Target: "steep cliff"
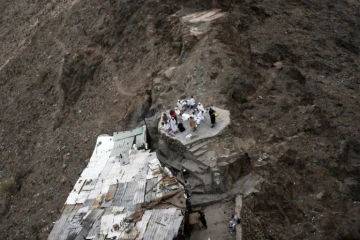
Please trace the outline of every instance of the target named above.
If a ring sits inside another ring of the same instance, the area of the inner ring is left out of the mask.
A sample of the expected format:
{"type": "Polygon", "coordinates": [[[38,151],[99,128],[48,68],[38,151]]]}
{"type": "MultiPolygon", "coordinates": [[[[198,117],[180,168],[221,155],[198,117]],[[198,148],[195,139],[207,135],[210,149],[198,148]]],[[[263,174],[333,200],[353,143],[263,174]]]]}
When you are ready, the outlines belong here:
{"type": "Polygon", "coordinates": [[[90,156],[97,135],[126,129],[142,123],[145,117],[155,119],[161,111],[173,106],[178,98],[193,96],[207,106],[214,105],[231,110],[230,142],[235,146],[231,153],[248,152],[254,171],[266,179],[260,192],[244,199],[247,219],[243,221],[244,239],[258,239],[259,235],[267,239],[359,239],[360,158],[359,93],[360,2],[356,1],[330,0],[263,1],[259,0],[219,1],[125,1],[103,0],[86,2],[75,0],[53,1],[38,0],[30,1],[19,0],[0,3],[0,160],[1,181],[8,180],[14,187],[0,189],[0,239],[46,239],[71,188],[90,156]],[[256,233],[252,233],[252,226],[256,226],[256,233]]]}

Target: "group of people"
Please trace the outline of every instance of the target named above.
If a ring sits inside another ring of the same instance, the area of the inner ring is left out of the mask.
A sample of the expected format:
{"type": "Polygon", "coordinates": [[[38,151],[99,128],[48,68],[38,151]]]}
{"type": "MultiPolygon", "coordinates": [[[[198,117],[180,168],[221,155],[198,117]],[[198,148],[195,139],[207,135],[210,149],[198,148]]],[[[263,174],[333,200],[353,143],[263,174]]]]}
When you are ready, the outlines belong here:
{"type": "MultiPolygon", "coordinates": [[[[193,130],[191,131],[196,131],[201,122],[205,120],[205,112],[207,111],[201,103],[197,103],[192,95],[191,98],[187,100],[178,100],[177,107],[171,110],[164,113],[161,118],[161,124],[160,128],[164,129],[167,133],[171,134],[175,134],[179,132],[184,132],[186,129],[183,122],[189,121],[189,127],[193,130]]],[[[211,122],[212,129],[215,126],[217,113],[211,108],[208,109],[209,113],[211,122]]]]}

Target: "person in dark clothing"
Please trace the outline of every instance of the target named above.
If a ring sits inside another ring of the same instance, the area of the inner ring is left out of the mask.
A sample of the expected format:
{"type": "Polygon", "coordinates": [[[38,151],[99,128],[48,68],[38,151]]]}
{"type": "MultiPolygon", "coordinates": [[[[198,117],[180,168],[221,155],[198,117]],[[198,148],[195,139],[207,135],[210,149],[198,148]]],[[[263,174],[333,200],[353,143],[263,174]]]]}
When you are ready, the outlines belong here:
{"type": "Polygon", "coordinates": [[[210,120],[211,118],[211,125],[212,123],[211,127],[213,128],[216,122],[215,119],[215,112],[211,107],[209,110],[210,120]]]}
{"type": "Polygon", "coordinates": [[[192,210],[191,205],[191,201],[189,197],[187,198],[186,199],[186,208],[190,213],[192,210]]]}
{"type": "Polygon", "coordinates": [[[184,183],[185,181],[185,190],[189,198],[190,197],[191,197],[192,192],[192,188],[190,184],[185,180],[184,183]]]}
{"type": "Polygon", "coordinates": [[[203,225],[204,228],[207,229],[207,225],[205,217],[205,214],[201,211],[199,211],[199,215],[200,215],[199,219],[203,225]]]}
{"type": "Polygon", "coordinates": [[[178,123],[178,128],[180,132],[184,132],[186,130],[184,126],[183,127],[183,123],[178,123]]]}

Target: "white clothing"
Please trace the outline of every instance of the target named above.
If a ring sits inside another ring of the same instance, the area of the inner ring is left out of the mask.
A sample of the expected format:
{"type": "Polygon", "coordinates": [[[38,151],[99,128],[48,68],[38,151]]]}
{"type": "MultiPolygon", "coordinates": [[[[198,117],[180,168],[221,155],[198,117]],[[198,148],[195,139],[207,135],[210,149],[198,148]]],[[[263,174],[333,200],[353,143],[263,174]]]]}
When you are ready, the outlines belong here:
{"type": "Polygon", "coordinates": [[[199,125],[202,120],[204,120],[204,115],[200,112],[196,115],[197,116],[193,118],[195,119],[197,125],[199,125]]]}
{"type": "Polygon", "coordinates": [[[163,128],[165,131],[169,131],[170,130],[170,126],[169,123],[165,123],[163,127],[163,128]]]}
{"type": "Polygon", "coordinates": [[[232,228],[233,232],[235,229],[235,225],[236,227],[237,222],[235,223],[234,219],[233,221],[232,219],[229,223],[229,228],[232,228]]]}
{"type": "Polygon", "coordinates": [[[235,215],[233,219],[229,221],[229,228],[232,228],[233,232],[235,229],[235,227],[238,223],[238,219],[240,219],[236,216],[235,215]]]}
{"type": "Polygon", "coordinates": [[[194,98],[190,98],[188,101],[190,106],[194,106],[196,103],[194,98]]]}
{"type": "Polygon", "coordinates": [[[197,109],[200,111],[205,111],[205,110],[203,105],[199,103],[197,106],[197,109]]]}
{"type": "Polygon", "coordinates": [[[177,108],[175,108],[175,112],[177,116],[180,116],[181,113],[179,109],[177,108]]]}
{"type": "Polygon", "coordinates": [[[189,107],[188,100],[182,100],[180,101],[181,103],[181,107],[178,109],[185,111],[183,110],[187,110],[185,109],[189,107]]]}
{"type": "Polygon", "coordinates": [[[187,121],[190,117],[190,115],[186,113],[183,113],[182,115],[182,119],[183,121],[187,121]]]}
{"type": "Polygon", "coordinates": [[[199,124],[201,120],[196,117],[196,116],[192,114],[191,116],[193,117],[195,122],[196,122],[196,125],[200,125],[199,124]]]}
{"type": "Polygon", "coordinates": [[[204,120],[204,115],[202,111],[199,111],[196,117],[197,117],[198,120],[199,118],[199,122],[203,120],[204,120]]]}
{"type": "Polygon", "coordinates": [[[183,105],[183,101],[178,100],[177,105],[178,109],[182,109],[183,105]]]}
{"type": "Polygon", "coordinates": [[[171,119],[170,122],[170,124],[172,132],[177,132],[178,130],[177,123],[176,125],[176,120],[175,119],[171,119]]]}

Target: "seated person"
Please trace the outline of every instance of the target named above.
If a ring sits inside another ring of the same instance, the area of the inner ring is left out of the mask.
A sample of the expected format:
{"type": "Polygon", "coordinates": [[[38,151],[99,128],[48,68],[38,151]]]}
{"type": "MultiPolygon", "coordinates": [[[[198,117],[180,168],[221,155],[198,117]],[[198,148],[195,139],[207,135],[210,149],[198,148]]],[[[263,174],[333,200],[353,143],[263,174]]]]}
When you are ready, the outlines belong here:
{"type": "Polygon", "coordinates": [[[186,114],[188,113],[184,113],[180,116],[182,116],[182,120],[185,121],[187,121],[190,117],[192,115],[186,114]]]}
{"type": "Polygon", "coordinates": [[[167,122],[169,121],[165,122],[164,121],[162,122],[161,123],[160,129],[166,130],[164,131],[168,133],[172,130],[171,129],[170,124],[167,122]]]}

